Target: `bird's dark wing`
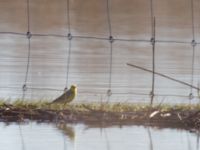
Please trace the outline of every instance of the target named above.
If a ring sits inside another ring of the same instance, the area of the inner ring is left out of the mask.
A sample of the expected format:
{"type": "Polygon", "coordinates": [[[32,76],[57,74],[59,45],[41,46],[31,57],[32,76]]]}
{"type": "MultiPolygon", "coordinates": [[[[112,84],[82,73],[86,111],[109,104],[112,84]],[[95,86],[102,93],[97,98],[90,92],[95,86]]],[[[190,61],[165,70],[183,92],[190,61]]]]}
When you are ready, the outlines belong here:
{"type": "Polygon", "coordinates": [[[57,102],[62,102],[62,100],[64,100],[71,96],[72,95],[72,91],[70,90],[69,90],[64,93],[59,97],[52,102],[52,103],[57,102]]]}

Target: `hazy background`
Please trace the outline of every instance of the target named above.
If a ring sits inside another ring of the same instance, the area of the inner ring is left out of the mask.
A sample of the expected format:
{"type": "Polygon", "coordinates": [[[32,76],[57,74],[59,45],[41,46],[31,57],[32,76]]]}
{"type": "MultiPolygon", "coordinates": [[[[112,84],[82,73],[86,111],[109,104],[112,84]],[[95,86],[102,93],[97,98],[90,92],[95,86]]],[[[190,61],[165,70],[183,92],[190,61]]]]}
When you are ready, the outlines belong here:
{"type": "MultiPolygon", "coordinates": [[[[112,95],[109,101],[134,102],[149,102],[153,74],[127,66],[126,63],[130,63],[144,67],[152,70],[152,46],[150,42],[152,35],[152,29],[150,0],[111,0],[109,5],[112,34],[115,39],[140,40],[138,41],[120,41],[116,40],[113,42],[112,67],[112,79],[111,85],[112,95]]],[[[193,0],[193,16],[192,14],[192,0],[153,0],[153,14],[156,18],[156,46],[155,53],[156,71],[191,84],[192,72],[192,58],[193,52],[191,42],[194,36],[196,43],[200,42],[200,2],[197,0],[193,0]]],[[[27,10],[27,0],[0,0],[0,98],[22,98],[22,87],[24,83],[27,63],[28,49],[28,40],[25,35],[18,35],[8,34],[4,32],[14,32],[24,34],[28,31],[27,10]]],[[[65,87],[69,41],[66,37],[44,36],[35,36],[33,35],[30,40],[31,45],[30,58],[30,67],[28,73],[27,85],[28,89],[25,94],[25,99],[52,99],[60,95],[65,87]]],[[[94,101],[107,100],[106,93],[109,87],[110,47],[109,41],[91,38],[73,38],[71,42],[71,50],[69,72],[69,86],[76,83],[79,93],[76,101],[94,101]]],[[[74,36],[82,36],[104,38],[109,38],[109,28],[107,14],[107,0],[70,0],[69,4],[71,34],[74,36]]],[[[50,34],[67,36],[68,32],[67,5],[67,0],[30,0],[29,6],[30,22],[30,32],[33,34],[39,34],[43,35],[50,34]]],[[[156,76],[155,81],[155,100],[158,102],[164,100],[164,102],[190,102],[188,100],[191,89],[184,85],[156,76]]],[[[195,47],[194,76],[193,86],[197,86],[200,81],[200,58],[199,43],[195,47]]],[[[193,89],[193,94],[197,97],[197,91],[193,89]]],[[[198,102],[198,98],[191,101],[198,102]]]]}

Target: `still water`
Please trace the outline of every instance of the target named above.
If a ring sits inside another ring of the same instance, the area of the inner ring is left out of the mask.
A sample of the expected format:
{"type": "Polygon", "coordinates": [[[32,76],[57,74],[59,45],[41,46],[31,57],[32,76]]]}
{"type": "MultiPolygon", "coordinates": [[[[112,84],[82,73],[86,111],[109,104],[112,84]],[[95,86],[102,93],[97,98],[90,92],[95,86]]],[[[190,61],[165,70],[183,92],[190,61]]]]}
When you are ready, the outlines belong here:
{"type": "Polygon", "coordinates": [[[199,137],[197,134],[188,132],[184,130],[170,129],[161,129],[149,127],[139,126],[121,126],[123,127],[116,126],[104,128],[89,127],[85,125],[79,124],[74,125],[70,124],[58,124],[58,125],[46,123],[38,123],[33,122],[25,124],[16,124],[14,123],[10,124],[0,123],[0,149],[3,150],[48,150],[102,150],[134,150],[132,149],[141,150],[199,150],[199,137]]]}

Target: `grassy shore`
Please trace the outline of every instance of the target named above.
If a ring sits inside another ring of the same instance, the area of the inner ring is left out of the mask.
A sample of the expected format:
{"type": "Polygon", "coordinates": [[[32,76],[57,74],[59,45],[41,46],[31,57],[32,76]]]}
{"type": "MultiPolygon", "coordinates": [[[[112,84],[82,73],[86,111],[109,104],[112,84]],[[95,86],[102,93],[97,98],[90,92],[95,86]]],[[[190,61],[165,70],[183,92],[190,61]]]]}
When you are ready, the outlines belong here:
{"type": "Polygon", "coordinates": [[[48,101],[41,100],[39,101],[26,101],[18,100],[11,102],[9,102],[4,100],[0,100],[0,108],[3,108],[8,106],[11,107],[16,108],[35,109],[49,109],[57,111],[62,110],[70,110],[87,111],[88,109],[99,110],[114,112],[122,112],[143,110],[144,111],[158,109],[162,112],[166,111],[177,110],[200,110],[200,104],[190,104],[192,105],[184,104],[180,104],[172,105],[168,104],[156,105],[150,106],[149,104],[145,103],[144,104],[140,103],[100,103],[96,102],[88,103],[90,102],[82,103],[72,103],[64,105],[61,103],[55,103],[53,104],[48,101]]]}
{"type": "Polygon", "coordinates": [[[52,104],[48,102],[40,101],[32,101],[30,102],[18,100],[12,103],[8,103],[2,100],[0,103],[0,120],[6,122],[16,122],[30,120],[54,122],[78,123],[84,123],[93,126],[99,126],[122,125],[150,125],[160,127],[169,127],[178,128],[191,129],[200,130],[200,105],[158,105],[152,106],[145,104],[116,103],[75,103],[65,105],[61,104],[52,104]]]}

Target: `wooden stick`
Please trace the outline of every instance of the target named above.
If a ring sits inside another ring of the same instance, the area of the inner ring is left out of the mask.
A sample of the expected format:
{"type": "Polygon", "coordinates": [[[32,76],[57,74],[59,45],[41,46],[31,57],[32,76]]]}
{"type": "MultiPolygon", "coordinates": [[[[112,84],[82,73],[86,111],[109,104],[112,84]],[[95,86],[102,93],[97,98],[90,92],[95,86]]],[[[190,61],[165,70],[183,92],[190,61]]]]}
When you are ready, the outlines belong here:
{"type": "Polygon", "coordinates": [[[192,85],[185,82],[171,77],[163,74],[161,73],[155,72],[154,70],[154,72],[151,70],[138,66],[133,64],[127,63],[127,65],[141,70],[148,72],[153,73],[157,75],[168,79],[175,82],[182,84],[195,89],[199,91],[200,89],[200,88],[197,87],[192,85]]]}

